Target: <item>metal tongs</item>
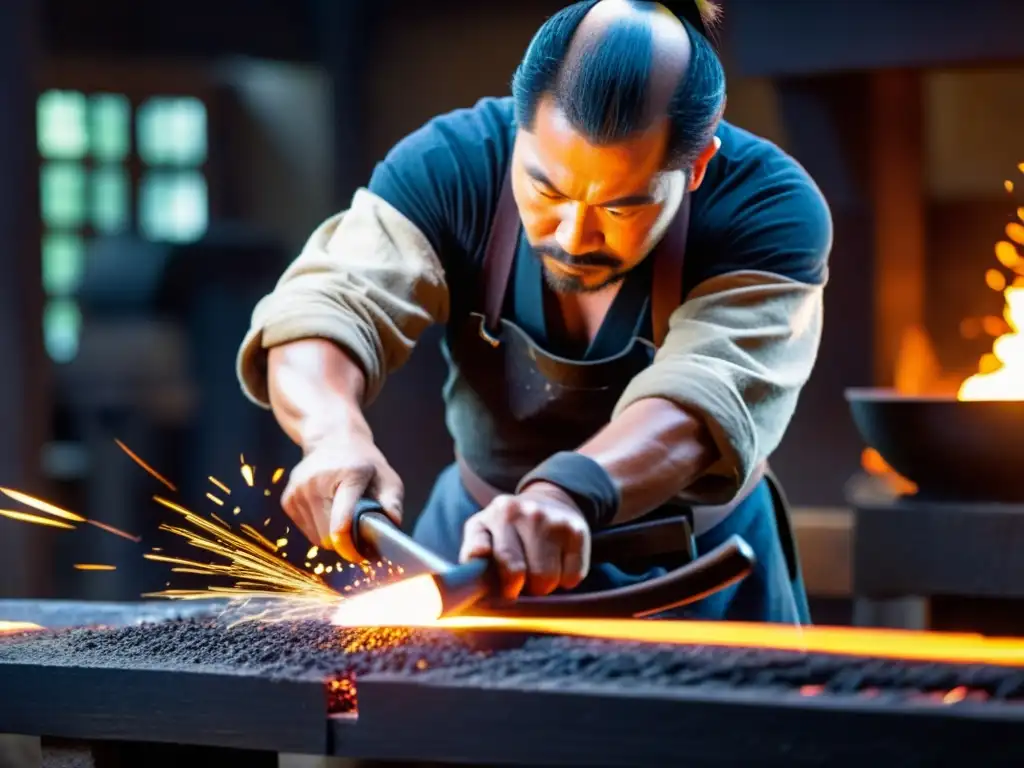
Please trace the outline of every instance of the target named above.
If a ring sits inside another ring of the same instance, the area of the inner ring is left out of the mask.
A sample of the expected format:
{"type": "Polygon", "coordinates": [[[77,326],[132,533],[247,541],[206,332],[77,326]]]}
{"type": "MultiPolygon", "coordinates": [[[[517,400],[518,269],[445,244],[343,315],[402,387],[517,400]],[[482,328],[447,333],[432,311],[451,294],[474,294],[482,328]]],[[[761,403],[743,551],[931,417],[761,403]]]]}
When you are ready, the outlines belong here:
{"type": "Polygon", "coordinates": [[[442,601],[442,618],[472,611],[474,615],[498,614],[505,616],[604,618],[646,617],[693,603],[744,579],[754,567],[755,557],[750,545],[738,534],[704,555],[695,557],[692,528],[686,515],[619,526],[593,534],[591,562],[617,562],[675,555],[681,556],[685,564],[662,575],[637,584],[597,592],[557,594],[544,597],[522,597],[513,601],[501,599],[496,565],[491,558],[478,558],[463,564],[454,564],[428,550],[399,529],[385,514],[377,502],[366,499],[357,504],[353,525],[355,547],[368,560],[385,560],[402,567],[408,577],[429,573],[435,582],[442,601]]]}

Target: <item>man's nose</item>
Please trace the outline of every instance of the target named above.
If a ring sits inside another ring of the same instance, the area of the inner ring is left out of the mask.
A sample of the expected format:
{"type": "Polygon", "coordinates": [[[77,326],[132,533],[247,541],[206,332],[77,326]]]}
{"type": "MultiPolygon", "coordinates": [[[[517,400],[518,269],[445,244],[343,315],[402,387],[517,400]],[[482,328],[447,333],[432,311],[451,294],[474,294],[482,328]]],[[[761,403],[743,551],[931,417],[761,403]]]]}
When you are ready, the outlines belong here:
{"type": "Polygon", "coordinates": [[[603,245],[603,235],[594,224],[592,213],[589,206],[580,202],[575,202],[568,205],[556,232],[556,240],[561,248],[570,255],[579,255],[595,251],[603,245]]]}

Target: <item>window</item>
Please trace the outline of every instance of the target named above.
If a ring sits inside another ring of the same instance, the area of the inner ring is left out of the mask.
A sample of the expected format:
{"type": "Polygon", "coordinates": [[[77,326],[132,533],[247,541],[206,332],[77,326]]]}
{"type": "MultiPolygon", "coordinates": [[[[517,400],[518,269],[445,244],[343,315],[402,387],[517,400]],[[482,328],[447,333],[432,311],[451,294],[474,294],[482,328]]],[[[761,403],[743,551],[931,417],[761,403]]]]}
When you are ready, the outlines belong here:
{"type": "Polygon", "coordinates": [[[88,94],[71,90],[50,90],[40,95],[37,105],[37,143],[40,156],[40,204],[43,223],[42,254],[42,281],[46,298],[43,321],[45,346],[52,360],[66,363],[77,355],[82,317],[75,297],[81,283],[89,240],[94,237],[121,233],[135,228],[145,238],[176,243],[192,242],[205,234],[208,224],[208,194],[205,169],[208,148],[206,107],[200,99],[182,96],[154,96],[142,102],[134,113],[134,148],[133,143],[133,107],[127,95],[112,93],[88,94]]]}
{"type": "Polygon", "coordinates": [[[202,172],[207,153],[207,130],[205,105],[197,99],[154,97],[139,107],[137,118],[137,133],[138,153],[145,169],[140,183],[138,204],[140,232],[148,239],[181,243],[194,241],[203,235],[207,227],[208,207],[206,179],[202,172]]]}

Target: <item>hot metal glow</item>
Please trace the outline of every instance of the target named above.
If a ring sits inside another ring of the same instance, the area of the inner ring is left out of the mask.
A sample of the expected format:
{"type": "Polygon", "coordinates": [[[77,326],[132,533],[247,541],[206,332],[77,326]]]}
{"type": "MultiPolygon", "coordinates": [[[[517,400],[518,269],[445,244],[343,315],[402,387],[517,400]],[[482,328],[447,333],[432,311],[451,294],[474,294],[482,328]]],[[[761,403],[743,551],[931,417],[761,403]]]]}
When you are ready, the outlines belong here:
{"type": "Polygon", "coordinates": [[[22,622],[0,621],[0,635],[9,634],[14,634],[27,632],[43,630],[43,627],[35,624],[22,622]]]}
{"type": "Polygon", "coordinates": [[[443,610],[442,598],[434,579],[428,574],[417,576],[352,597],[339,604],[331,620],[336,626],[359,627],[431,626],[436,624],[443,610]]]}
{"type": "Polygon", "coordinates": [[[672,620],[590,619],[531,619],[491,617],[456,617],[437,621],[431,626],[462,630],[528,632],[565,635],[632,642],[760,648],[800,652],[958,663],[987,663],[1024,667],[1024,640],[1009,638],[988,638],[981,635],[819,626],[802,627],[768,624],[672,620]]]}
{"type": "Polygon", "coordinates": [[[429,627],[455,630],[544,633],[633,642],[764,648],[800,652],[963,663],[987,663],[1024,666],[1024,639],[990,638],[979,635],[818,626],[804,627],[758,623],[616,619],[564,619],[461,616],[441,619],[442,599],[436,583],[430,575],[422,575],[351,598],[337,605],[331,622],[337,626],[396,627],[429,627]]]}

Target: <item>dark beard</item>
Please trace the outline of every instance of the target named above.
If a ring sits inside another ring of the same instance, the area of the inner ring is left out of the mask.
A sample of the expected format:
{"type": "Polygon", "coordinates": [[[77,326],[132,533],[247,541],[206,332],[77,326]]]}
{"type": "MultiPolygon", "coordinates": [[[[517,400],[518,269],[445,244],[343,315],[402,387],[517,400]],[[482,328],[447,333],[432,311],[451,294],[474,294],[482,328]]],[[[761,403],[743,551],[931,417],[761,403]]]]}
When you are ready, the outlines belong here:
{"type": "Polygon", "coordinates": [[[542,260],[542,269],[546,285],[556,293],[571,294],[598,292],[618,283],[624,279],[625,273],[620,271],[622,263],[618,259],[602,252],[595,252],[579,255],[572,255],[557,247],[545,246],[534,249],[537,257],[541,259],[545,257],[566,265],[580,267],[590,266],[607,268],[609,270],[607,278],[597,283],[589,284],[579,277],[555,274],[545,268],[542,260]]]}

